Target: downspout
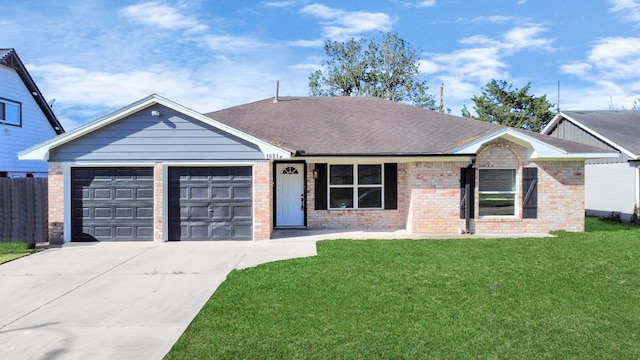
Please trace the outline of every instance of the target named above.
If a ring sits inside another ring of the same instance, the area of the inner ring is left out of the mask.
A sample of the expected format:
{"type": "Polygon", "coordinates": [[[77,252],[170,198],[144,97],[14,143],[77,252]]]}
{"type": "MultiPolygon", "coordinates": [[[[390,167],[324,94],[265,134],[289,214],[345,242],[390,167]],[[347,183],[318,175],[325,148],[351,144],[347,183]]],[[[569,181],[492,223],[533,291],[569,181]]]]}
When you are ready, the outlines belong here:
{"type": "MultiPolygon", "coordinates": [[[[465,231],[467,234],[471,234],[471,228],[470,224],[471,216],[471,208],[472,204],[471,200],[474,194],[470,193],[475,190],[475,183],[473,187],[471,184],[472,175],[471,177],[472,171],[466,171],[465,186],[465,231]]],[[[468,165],[467,169],[473,169],[473,173],[475,173],[475,157],[471,159],[471,164],[468,165]]]]}

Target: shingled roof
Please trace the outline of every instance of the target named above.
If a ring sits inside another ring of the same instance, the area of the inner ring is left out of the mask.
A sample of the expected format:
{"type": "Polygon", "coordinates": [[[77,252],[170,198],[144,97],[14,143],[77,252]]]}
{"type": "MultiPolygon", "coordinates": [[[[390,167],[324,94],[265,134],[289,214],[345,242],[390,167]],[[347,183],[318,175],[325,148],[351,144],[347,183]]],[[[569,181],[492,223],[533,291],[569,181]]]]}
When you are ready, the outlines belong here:
{"type": "Polygon", "coordinates": [[[33,96],[35,101],[47,119],[56,134],[60,134],[64,132],[64,129],[51,108],[40,91],[24,65],[14,49],[10,48],[0,48],[0,65],[3,65],[13,69],[17,72],[22,81],[26,87],[33,96]]]}
{"type": "MultiPolygon", "coordinates": [[[[447,154],[475,140],[503,130],[505,127],[485,122],[445,114],[375,97],[281,97],[276,101],[272,98],[204,114],[210,118],[298,154],[313,155],[439,155],[447,154]]],[[[530,132],[520,132],[571,153],[594,153],[603,150],[530,132]]]]}
{"type": "Polygon", "coordinates": [[[640,111],[632,110],[625,111],[562,111],[561,115],[580,126],[593,135],[604,141],[613,142],[612,146],[624,149],[640,157],[640,111]]]}

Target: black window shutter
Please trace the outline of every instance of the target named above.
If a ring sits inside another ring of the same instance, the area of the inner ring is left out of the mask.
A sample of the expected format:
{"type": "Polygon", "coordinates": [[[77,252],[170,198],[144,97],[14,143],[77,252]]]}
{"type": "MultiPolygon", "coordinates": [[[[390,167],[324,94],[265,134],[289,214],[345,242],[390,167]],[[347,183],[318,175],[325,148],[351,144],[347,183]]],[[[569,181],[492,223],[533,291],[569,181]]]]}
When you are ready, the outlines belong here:
{"type": "Polygon", "coordinates": [[[315,181],[315,210],[327,210],[327,198],[328,194],[327,189],[327,164],[321,164],[317,163],[315,166],[315,170],[318,170],[318,177],[315,181]]]}
{"type": "Polygon", "coordinates": [[[465,212],[467,204],[469,204],[469,214],[470,218],[474,218],[474,210],[475,206],[474,201],[475,173],[475,169],[471,167],[461,168],[460,177],[460,219],[466,219],[465,212]],[[467,196],[469,197],[467,200],[467,196]]]}
{"type": "Polygon", "coordinates": [[[523,218],[537,218],[537,183],[538,181],[537,168],[523,168],[523,181],[522,185],[523,197],[523,218]]]}
{"type": "Polygon", "coordinates": [[[385,209],[397,209],[397,163],[384,163],[384,205],[385,209]]]}

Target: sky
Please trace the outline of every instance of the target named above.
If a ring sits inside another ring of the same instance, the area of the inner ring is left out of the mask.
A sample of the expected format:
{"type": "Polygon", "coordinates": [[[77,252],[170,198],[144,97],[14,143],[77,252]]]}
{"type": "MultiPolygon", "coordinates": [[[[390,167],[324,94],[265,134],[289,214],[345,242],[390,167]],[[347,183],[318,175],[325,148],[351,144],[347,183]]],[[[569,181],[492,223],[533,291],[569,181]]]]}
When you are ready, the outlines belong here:
{"type": "Polygon", "coordinates": [[[67,131],[101,117],[154,93],[202,113],[274,97],[278,80],[280,96],[308,96],[308,75],[321,66],[324,42],[374,37],[387,32],[396,33],[418,52],[420,80],[425,80],[437,103],[442,85],[444,106],[459,116],[464,105],[473,112],[472,96],[482,94],[483,87],[493,79],[507,81],[519,89],[531,82],[530,93],[539,96],[546,95],[549,102],[565,110],[598,110],[631,108],[640,95],[640,0],[379,0],[357,1],[315,0],[191,0],[187,1],[57,0],[0,0],[0,48],[14,48],[48,102],[54,100],[53,109],[67,131]]]}

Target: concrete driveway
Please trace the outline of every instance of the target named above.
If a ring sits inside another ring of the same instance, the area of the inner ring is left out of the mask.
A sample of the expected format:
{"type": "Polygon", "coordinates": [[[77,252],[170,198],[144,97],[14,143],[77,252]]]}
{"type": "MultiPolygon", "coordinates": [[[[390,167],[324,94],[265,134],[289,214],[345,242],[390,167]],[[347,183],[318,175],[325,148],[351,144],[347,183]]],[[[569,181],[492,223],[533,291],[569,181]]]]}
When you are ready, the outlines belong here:
{"type": "Polygon", "coordinates": [[[277,260],[316,255],[315,240],[293,238],[259,242],[74,243],[51,249],[0,265],[0,359],[160,359],[164,356],[230,271],[277,260]]]}

